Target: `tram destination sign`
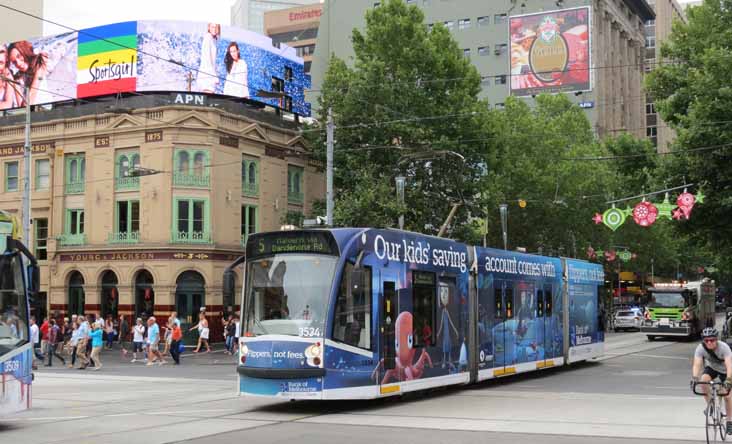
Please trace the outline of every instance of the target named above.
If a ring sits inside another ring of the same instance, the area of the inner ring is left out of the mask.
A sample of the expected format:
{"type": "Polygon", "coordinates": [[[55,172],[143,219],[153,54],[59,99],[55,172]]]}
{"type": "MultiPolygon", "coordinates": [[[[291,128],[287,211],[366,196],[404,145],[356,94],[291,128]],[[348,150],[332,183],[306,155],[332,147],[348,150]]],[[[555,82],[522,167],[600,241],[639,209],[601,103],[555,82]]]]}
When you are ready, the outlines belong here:
{"type": "Polygon", "coordinates": [[[268,233],[250,236],[247,244],[246,253],[248,259],[279,254],[294,253],[311,253],[331,255],[337,255],[339,254],[337,245],[331,233],[324,231],[295,231],[291,232],[286,232],[268,233]]]}

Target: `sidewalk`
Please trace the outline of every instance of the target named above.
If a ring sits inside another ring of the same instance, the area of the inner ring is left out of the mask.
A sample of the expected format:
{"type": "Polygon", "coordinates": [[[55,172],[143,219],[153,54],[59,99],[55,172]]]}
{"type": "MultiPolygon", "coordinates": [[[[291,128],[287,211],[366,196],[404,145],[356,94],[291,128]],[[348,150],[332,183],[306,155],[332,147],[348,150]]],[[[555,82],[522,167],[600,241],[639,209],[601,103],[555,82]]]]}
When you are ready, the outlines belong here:
{"type": "MultiPolygon", "coordinates": [[[[238,357],[225,354],[224,344],[215,344],[211,346],[211,352],[207,353],[204,351],[197,353],[193,353],[195,346],[186,346],[185,352],[180,355],[181,366],[200,365],[235,365],[238,357]]],[[[137,353],[137,361],[133,363],[132,360],[131,343],[126,343],[128,352],[126,355],[122,353],[119,343],[115,343],[112,350],[103,349],[101,352],[101,359],[104,368],[112,368],[124,366],[145,366],[144,353],[137,353]]],[[[66,368],[62,365],[60,360],[54,357],[53,362],[53,366],[49,368],[44,366],[47,361],[36,361],[39,370],[48,369],[57,369],[66,368]]],[[[167,365],[175,365],[171,355],[169,353],[163,356],[167,365]]],[[[68,356],[64,354],[64,358],[70,363],[68,356]]],[[[78,367],[78,361],[75,367],[78,367]]]]}

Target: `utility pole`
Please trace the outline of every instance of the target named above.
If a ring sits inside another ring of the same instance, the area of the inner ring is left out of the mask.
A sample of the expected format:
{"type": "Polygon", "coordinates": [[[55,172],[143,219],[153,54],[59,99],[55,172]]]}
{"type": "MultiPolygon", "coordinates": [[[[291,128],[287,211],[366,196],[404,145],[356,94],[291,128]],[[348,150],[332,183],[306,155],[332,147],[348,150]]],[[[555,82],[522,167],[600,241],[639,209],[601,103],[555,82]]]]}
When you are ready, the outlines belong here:
{"type": "Polygon", "coordinates": [[[333,224],[334,199],[333,188],[333,168],[334,146],[334,130],[335,128],[332,115],[332,108],[328,107],[327,124],[327,151],[326,172],[327,176],[326,193],[326,225],[332,228],[333,224]]]}
{"type": "Polygon", "coordinates": [[[24,155],[24,167],[23,196],[22,200],[23,208],[23,217],[22,221],[23,229],[23,242],[30,250],[30,246],[31,206],[31,118],[30,89],[28,85],[24,85],[24,98],[26,106],[25,132],[24,155]]]}

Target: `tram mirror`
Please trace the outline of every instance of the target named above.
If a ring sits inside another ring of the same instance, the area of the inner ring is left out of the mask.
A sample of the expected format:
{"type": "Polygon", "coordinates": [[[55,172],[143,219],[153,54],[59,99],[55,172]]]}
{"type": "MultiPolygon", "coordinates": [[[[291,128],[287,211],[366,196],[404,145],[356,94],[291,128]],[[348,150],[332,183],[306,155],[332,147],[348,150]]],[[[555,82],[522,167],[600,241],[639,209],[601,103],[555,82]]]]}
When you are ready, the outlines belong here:
{"type": "Polygon", "coordinates": [[[234,300],[235,284],[235,275],[233,271],[228,269],[224,271],[223,278],[223,301],[230,301],[234,300]]]}
{"type": "Polygon", "coordinates": [[[359,290],[365,288],[367,275],[366,270],[360,267],[358,268],[354,268],[351,272],[351,284],[353,290],[359,290]]]}
{"type": "Polygon", "coordinates": [[[32,264],[28,266],[29,288],[29,293],[34,294],[38,292],[40,288],[40,270],[38,266],[32,264]]]}

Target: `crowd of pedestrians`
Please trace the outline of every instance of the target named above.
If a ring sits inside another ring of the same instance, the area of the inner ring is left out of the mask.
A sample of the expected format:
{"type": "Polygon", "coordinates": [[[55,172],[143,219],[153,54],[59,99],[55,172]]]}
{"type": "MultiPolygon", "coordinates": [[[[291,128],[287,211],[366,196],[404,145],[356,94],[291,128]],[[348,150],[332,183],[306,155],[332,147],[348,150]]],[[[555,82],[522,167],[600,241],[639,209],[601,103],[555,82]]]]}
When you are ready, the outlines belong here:
{"type": "MultiPolygon", "coordinates": [[[[115,342],[119,343],[123,360],[129,359],[130,363],[143,362],[148,366],[167,364],[165,357],[169,355],[176,365],[180,365],[180,355],[184,350],[182,324],[175,311],[168,318],[166,323],[161,327],[154,316],[136,319],[135,325],[131,327],[123,314],[116,320],[110,315],[105,319],[91,315],[74,315],[61,321],[60,317],[45,319],[39,326],[35,316],[31,316],[30,322],[31,340],[34,345],[34,354],[36,359],[48,367],[52,366],[54,357],[68,368],[86,369],[92,367],[94,371],[102,368],[102,349],[112,350],[115,342]],[[129,350],[130,340],[132,346],[129,350]]],[[[238,344],[239,327],[238,322],[232,315],[223,320],[224,334],[226,342],[226,354],[233,354],[238,344]]],[[[206,347],[206,352],[210,352],[209,337],[209,327],[205,312],[202,308],[198,323],[189,330],[198,330],[199,335],[198,345],[193,353],[198,353],[202,346],[206,347]]],[[[34,360],[33,369],[37,369],[37,364],[34,360]]]]}

